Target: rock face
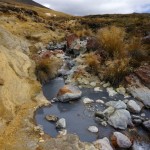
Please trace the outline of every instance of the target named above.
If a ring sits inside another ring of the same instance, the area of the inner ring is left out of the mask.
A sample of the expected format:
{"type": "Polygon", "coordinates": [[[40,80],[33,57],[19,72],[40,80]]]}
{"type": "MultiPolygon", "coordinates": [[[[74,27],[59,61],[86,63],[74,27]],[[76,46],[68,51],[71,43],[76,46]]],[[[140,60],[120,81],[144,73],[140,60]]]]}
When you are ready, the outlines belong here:
{"type": "Polygon", "coordinates": [[[35,127],[31,121],[33,118],[33,113],[38,106],[45,104],[46,100],[42,93],[38,94],[41,88],[39,84],[36,80],[34,73],[34,64],[27,55],[29,48],[28,49],[29,43],[25,39],[21,41],[21,37],[18,38],[10,33],[4,29],[0,27],[0,69],[1,67],[0,79],[5,80],[2,86],[0,85],[0,141],[0,145],[1,149],[20,149],[24,149],[24,146],[26,147],[25,149],[35,149],[36,143],[33,136],[27,135],[35,127]],[[9,121],[9,124],[4,123],[9,121]],[[15,145],[13,142],[15,138],[15,145]],[[1,126],[2,122],[4,126],[1,126]]]}
{"type": "Polygon", "coordinates": [[[71,85],[66,85],[60,89],[57,95],[58,100],[62,102],[67,102],[72,100],[76,100],[80,98],[82,94],[82,93],[79,89],[78,87],[71,85]]]}
{"type": "Polygon", "coordinates": [[[143,85],[139,79],[135,75],[131,75],[127,77],[126,76],[127,83],[128,81],[127,91],[133,95],[133,97],[137,98],[138,100],[142,102],[145,106],[145,107],[150,108],[150,89],[143,85]]]}
{"type": "Polygon", "coordinates": [[[129,111],[135,113],[140,113],[141,109],[141,108],[134,100],[130,100],[127,104],[129,111]]]}
{"type": "Polygon", "coordinates": [[[114,132],[112,137],[112,141],[113,145],[118,147],[121,148],[130,148],[132,144],[129,138],[123,134],[119,132],[114,132]]]}
{"type": "MultiPolygon", "coordinates": [[[[0,108],[1,106],[0,112],[0,116],[9,116],[10,118],[14,116],[15,115],[16,107],[21,105],[25,102],[29,102],[33,93],[36,88],[34,90],[34,85],[35,87],[38,85],[31,76],[30,69],[32,69],[32,63],[28,56],[22,53],[21,51],[13,49],[13,52],[5,47],[1,46],[0,47],[0,63],[1,73],[0,77],[5,80],[5,84],[1,87],[0,94],[0,108]]],[[[33,73],[32,76],[34,77],[33,73]]]]}

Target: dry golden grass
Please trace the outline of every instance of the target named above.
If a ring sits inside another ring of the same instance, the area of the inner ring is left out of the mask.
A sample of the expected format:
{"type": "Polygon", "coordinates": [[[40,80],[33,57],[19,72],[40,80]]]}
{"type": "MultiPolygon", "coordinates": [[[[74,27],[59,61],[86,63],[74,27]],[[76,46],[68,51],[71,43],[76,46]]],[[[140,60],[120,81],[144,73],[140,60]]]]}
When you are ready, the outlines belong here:
{"type": "Polygon", "coordinates": [[[130,71],[132,71],[129,62],[130,64],[130,59],[126,58],[122,59],[118,59],[111,61],[107,61],[106,64],[107,66],[105,67],[104,74],[104,79],[108,81],[113,85],[115,86],[119,84],[130,71]]]}
{"type": "Polygon", "coordinates": [[[98,71],[101,63],[101,59],[100,56],[94,53],[95,52],[91,52],[87,54],[86,54],[84,59],[84,63],[92,70],[90,71],[94,71],[96,74],[98,71]]]}
{"type": "Polygon", "coordinates": [[[140,57],[142,59],[143,56],[146,55],[146,51],[144,45],[142,45],[141,40],[141,39],[136,37],[132,37],[132,39],[131,39],[129,44],[127,46],[128,52],[129,54],[132,58],[133,59],[140,61],[140,57]]]}
{"type": "Polygon", "coordinates": [[[50,57],[52,58],[43,59],[37,62],[36,65],[35,74],[37,75],[37,79],[42,83],[47,82],[48,80],[53,78],[56,77],[57,73],[58,73],[58,69],[61,67],[62,63],[60,59],[56,57],[50,57]]]}
{"type": "Polygon", "coordinates": [[[125,36],[125,32],[123,28],[119,28],[114,26],[109,27],[103,28],[99,30],[97,36],[100,41],[102,48],[108,52],[109,56],[113,58],[114,57],[122,57],[124,55],[125,51],[125,45],[124,40],[125,36]]]}
{"type": "Polygon", "coordinates": [[[93,34],[92,30],[90,29],[80,29],[82,30],[72,31],[79,37],[83,37],[92,36],[93,34]]]}

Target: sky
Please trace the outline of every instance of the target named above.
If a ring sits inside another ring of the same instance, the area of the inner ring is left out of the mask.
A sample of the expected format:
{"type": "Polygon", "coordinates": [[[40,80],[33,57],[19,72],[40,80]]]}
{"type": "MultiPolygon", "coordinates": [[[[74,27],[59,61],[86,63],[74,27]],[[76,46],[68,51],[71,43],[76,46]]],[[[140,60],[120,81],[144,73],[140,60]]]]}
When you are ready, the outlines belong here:
{"type": "Polygon", "coordinates": [[[135,13],[133,12],[142,13],[150,13],[150,0],[33,0],[43,5],[52,9],[74,15],[83,16],[83,15],[102,14],[115,14],[117,13],[122,14],[135,13]]]}

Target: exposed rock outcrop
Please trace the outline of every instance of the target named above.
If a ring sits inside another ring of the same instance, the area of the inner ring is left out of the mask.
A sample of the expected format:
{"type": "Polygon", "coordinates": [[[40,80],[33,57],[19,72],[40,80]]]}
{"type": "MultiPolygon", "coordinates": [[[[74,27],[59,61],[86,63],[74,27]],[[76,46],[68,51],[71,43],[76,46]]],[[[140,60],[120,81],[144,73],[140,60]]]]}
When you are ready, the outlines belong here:
{"type": "Polygon", "coordinates": [[[134,75],[129,75],[131,76],[126,77],[126,79],[128,83],[127,87],[127,91],[133,95],[133,97],[137,98],[138,100],[142,102],[145,106],[146,107],[150,108],[150,89],[142,84],[138,77],[134,75]]]}

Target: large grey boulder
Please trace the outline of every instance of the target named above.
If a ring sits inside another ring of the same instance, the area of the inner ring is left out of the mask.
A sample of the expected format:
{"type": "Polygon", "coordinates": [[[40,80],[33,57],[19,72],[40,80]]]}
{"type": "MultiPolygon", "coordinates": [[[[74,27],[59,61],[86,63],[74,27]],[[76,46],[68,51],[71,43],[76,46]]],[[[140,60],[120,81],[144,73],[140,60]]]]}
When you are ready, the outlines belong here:
{"type": "Polygon", "coordinates": [[[58,100],[62,102],[67,102],[72,100],[76,100],[80,98],[82,94],[82,93],[78,87],[71,85],[66,85],[60,89],[57,95],[58,100]]]}
{"type": "Polygon", "coordinates": [[[130,148],[132,144],[129,138],[123,134],[119,132],[114,132],[113,135],[112,139],[116,141],[115,142],[119,148],[130,148]]]}
{"type": "Polygon", "coordinates": [[[136,98],[140,101],[146,106],[144,107],[150,108],[150,89],[142,84],[140,80],[135,75],[131,75],[127,77],[126,78],[126,79],[129,84],[127,86],[127,91],[132,94],[132,96],[136,98]]]}
{"type": "Polygon", "coordinates": [[[117,110],[111,115],[110,116],[108,119],[108,123],[114,127],[117,128],[122,129],[126,129],[128,125],[132,125],[131,126],[133,125],[132,122],[130,113],[126,110],[124,109],[119,109],[117,110]]]}

